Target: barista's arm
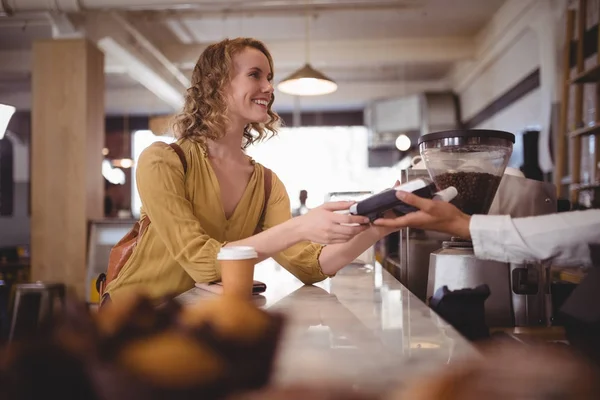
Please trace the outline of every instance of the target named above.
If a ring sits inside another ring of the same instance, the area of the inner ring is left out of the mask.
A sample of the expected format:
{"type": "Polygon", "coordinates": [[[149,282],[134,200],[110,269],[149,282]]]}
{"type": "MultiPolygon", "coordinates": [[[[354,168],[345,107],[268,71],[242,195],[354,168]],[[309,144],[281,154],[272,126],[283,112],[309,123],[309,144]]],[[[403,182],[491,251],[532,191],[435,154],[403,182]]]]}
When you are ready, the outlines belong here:
{"type": "Polygon", "coordinates": [[[575,211],[541,216],[514,219],[508,216],[476,215],[472,217],[465,214],[449,203],[424,199],[408,193],[399,192],[397,197],[421,210],[398,218],[380,219],[375,221],[376,225],[399,228],[408,227],[437,231],[465,238],[470,238],[473,242],[475,254],[480,258],[506,262],[523,263],[549,260],[562,265],[578,265],[589,266],[592,262],[592,256],[589,245],[600,244],[600,210],[575,211]]]}
{"type": "Polygon", "coordinates": [[[491,259],[505,262],[524,263],[550,260],[554,263],[563,266],[589,266],[593,263],[589,245],[600,244],[600,210],[585,210],[523,218],[512,218],[508,216],[475,215],[471,218],[470,225],[471,236],[476,256],[483,259],[491,259]]]}

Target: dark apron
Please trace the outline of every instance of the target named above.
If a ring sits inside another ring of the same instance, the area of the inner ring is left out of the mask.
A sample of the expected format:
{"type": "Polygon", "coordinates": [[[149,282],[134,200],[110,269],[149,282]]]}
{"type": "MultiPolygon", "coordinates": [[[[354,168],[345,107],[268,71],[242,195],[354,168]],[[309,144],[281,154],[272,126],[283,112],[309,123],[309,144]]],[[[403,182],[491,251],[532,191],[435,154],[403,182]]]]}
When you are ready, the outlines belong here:
{"type": "Polygon", "coordinates": [[[594,266],[588,272],[581,282],[577,286],[566,300],[560,309],[560,316],[564,323],[567,338],[572,346],[585,356],[590,359],[600,367],[600,245],[590,245],[591,258],[594,266]]]}

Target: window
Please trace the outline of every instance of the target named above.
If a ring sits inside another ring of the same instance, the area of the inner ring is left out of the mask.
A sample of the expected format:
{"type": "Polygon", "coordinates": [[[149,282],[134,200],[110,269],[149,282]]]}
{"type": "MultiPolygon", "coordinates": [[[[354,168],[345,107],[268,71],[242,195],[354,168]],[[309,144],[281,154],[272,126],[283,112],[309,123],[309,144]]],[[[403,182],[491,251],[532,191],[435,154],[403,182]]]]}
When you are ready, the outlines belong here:
{"type": "Polygon", "coordinates": [[[133,164],[131,173],[132,177],[131,181],[132,189],[132,199],[131,203],[132,213],[135,218],[139,218],[140,213],[141,201],[137,188],[135,177],[136,173],[136,163],[143,150],[155,142],[160,141],[170,144],[176,140],[172,137],[155,135],[151,130],[138,130],[133,133],[132,138],[132,151],[134,164],[133,164]]]}
{"type": "Polygon", "coordinates": [[[314,127],[282,128],[276,137],[264,142],[251,146],[247,153],[258,162],[272,169],[285,185],[293,208],[299,207],[299,192],[303,189],[308,191],[307,207],[312,208],[322,204],[328,194],[332,192],[353,192],[368,191],[377,192],[392,186],[400,176],[399,167],[368,168],[368,130],[363,125],[352,127],[314,127]]]}

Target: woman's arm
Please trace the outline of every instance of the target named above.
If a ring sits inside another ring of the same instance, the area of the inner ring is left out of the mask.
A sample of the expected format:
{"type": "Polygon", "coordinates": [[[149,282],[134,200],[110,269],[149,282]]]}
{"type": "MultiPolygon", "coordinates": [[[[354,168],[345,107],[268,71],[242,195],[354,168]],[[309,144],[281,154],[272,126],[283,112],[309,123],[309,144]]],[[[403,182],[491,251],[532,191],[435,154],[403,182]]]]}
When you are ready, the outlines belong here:
{"type": "MultiPolygon", "coordinates": [[[[327,203],[310,211],[302,216],[291,218],[290,202],[284,185],[274,173],[271,197],[268,204],[263,227],[263,232],[245,239],[229,243],[225,246],[242,245],[249,245],[255,247],[261,260],[271,256],[281,265],[304,283],[310,284],[323,280],[338,270],[329,266],[325,268],[332,273],[324,273],[320,264],[321,255],[325,248],[354,240],[359,236],[362,238],[351,243],[361,246],[370,241],[373,234],[366,217],[340,214],[332,212],[338,210],[347,210],[353,202],[337,202],[327,203]],[[363,223],[359,226],[346,226],[340,224],[356,224],[363,223]]],[[[362,252],[357,247],[354,251],[355,255],[350,261],[362,252]]]]}
{"type": "Polygon", "coordinates": [[[307,241],[326,244],[337,243],[344,243],[368,229],[368,217],[337,214],[333,211],[346,210],[354,203],[341,201],[327,203],[310,211],[305,215],[293,218],[287,215],[284,210],[267,210],[272,214],[278,214],[283,222],[277,223],[260,233],[244,239],[228,243],[226,246],[251,246],[255,248],[261,261],[268,258],[300,242],[307,241]],[[345,226],[340,224],[355,224],[364,223],[359,226],[345,226]]]}
{"type": "Polygon", "coordinates": [[[379,240],[398,229],[373,226],[354,237],[346,243],[329,245],[323,248],[319,258],[319,262],[324,273],[328,275],[332,275],[350,263],[379,240]]]}
{"type": "MultiPolygon", "coordinates": [[[[307,214],[292,218],[289,198],[284,185],[273,172],[271,195],[266,205],[265,220],[260,233],[243,239],[227,243],[225,246],[251,246],[255,248],[261,260],[271,257],[301,242],[311,242],[323,244],[345,243],[360,233],[368,229],[368,217],[334,213],[337,211],[347,211],[354,202],[343,201],[326,203],[321,206],[311,210],[307,214]],[[358,226],[347,226],[341,224],[363,224],[358,226]]],[[[263,202],[265,199],[256,199],[257,202],[263,202]]]]}
{"type": "MultiPolygon", "coordinates": [[[[351,262],[379,240],[396,229],[373,227],[362,225],[354,230],[349,234],[341,236],[337,239],[328,241],[335,243],[323,247],[318,259],[323,273],[327,275],[332,275],[351,262]]],[[[242,240],[229,243],[225,246],[253,246],[257,251],[261,261],[298,243],[309,240],[307,236],[302,234],[303,229],[307,223],[301,219],[317,209],[314,209],[304,216],[293,218],[264,232],[242,240]]],[[[336,202],[323,205],[342,210],[347,210],[353,202],[336,202]]]]}
{"type": "Polygon", "coordinates": [[[249,246],[254,247],[258,255],[259,262],[264,260],[283,250],[303,241],[296,218],[294,218],[247,238],[227,243],[224,247],[239,246],[249,246]]]}

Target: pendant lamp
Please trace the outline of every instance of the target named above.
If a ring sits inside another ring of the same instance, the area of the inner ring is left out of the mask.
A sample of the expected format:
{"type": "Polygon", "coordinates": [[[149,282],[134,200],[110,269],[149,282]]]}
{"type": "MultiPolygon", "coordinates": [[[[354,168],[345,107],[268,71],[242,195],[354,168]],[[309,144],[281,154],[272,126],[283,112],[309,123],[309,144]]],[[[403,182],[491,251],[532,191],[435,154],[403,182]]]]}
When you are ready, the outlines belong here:
{"type": "Polygon", "coordinates": [[[309,36],[310,26],[310,18],[307,6],[306,21],[306,63],[304,66],[285,78],[278,84],[278,88],[281,92],[292,95],[301,96],[312,96],[323,95],[335,92],[337,89],[337,84],[331,79],[319,71],[313,68],[310,64],[310,40],[309,36]]]}

